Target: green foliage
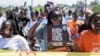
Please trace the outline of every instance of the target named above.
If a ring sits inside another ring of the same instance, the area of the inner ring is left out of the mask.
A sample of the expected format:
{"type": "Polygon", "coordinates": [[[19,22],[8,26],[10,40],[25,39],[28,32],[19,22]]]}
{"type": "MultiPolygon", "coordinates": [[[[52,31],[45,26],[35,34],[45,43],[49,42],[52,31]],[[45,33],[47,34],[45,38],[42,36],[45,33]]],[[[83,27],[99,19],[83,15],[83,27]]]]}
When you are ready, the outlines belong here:
{"type": "Polygon", "coordinates": [[[39,12],[40,10],[41,8],[42,10],[43,6],[39,5],[33,8],[33,9],[39,12]]]}
{"type": "Polygon", "coordinates": [[[73,8],[77,8],[77,4],[73,4],[71,7],[73,8]]]}
{"type": "Polygon", "coordinates": [[[96,12],[100,12],[100,5],[96,5],[94,6],[93,7],[93,12],[95,13],[96,12]]]}
{"type": "Polygon", "coordinates": [[[10,9],[7,7],[0,7],[0,9],[2,12],[6,12],[6,10],[10,9]]]}
{"type": "Polygon", "coordinates": [[[98,4],[94,1],[93,1],[89,4],[92,6],[94,6],[98,4]]]}
{"type": "Polygon", "coordinates": [[[83,1],[79,1],[77,2],[79,6],[84,6],[85,5],[83,1]]]}

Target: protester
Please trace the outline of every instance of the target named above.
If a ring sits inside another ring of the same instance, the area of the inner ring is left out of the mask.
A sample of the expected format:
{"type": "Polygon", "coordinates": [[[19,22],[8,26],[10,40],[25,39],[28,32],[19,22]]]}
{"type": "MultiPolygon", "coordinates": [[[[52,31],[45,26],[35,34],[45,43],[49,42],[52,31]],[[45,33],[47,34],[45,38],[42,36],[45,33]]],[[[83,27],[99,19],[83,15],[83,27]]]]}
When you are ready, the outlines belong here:
{"type": "Polygon", "coordinates": [[[79,38],[78,45],[76,48],[76,51],[85,52],[100,52],[100,13],[94,13],[89,19],[89,23],[90,29],[89,30],[82,33],[79,38]]]}
{"type": "Polygon", "coordinates": [[[18,18],[19,25],[21,22],[22,26],[20,27],[24,27],[27,23],[29,20],[26,16],[25,13],[26,12],[22,10],[21,12],[20,10],[20,14],[18,18]]]}
{"type": "Polygon", "coordinates": [[[90,29],[89,28],[88,26],[89,22],[89,17],[92,15],[90,13],[86,13],[85,16],[86,19],[85,20],[84,24],[82,24],[79,28],[78,33],[80,34],[82,31],[90,29]]]}
{"type": "Polygon", "coordinates": [[[30,22],[29,20],[28,22],[25,27],[24,27],[22,31],[23,31],[24,36],[26,36],[28,32],[29,29],[30,31],[30,29],[36,22],[37,17],[38,17],[36,13],[35,12],[31,12],[30,16],[31,16],[30,22]]]}
{"type": "Polygon", "coordinates": [[[84,13],[80,13],[78,17],[78,19],[84,22],[85,22],[85,18],[86,20],[85,15],[84,13]]]}
{"type": "MultiPolygon", "coordinates": [[[[48,16],[48,21],[47,25],[56,25],[54,26],[58,25],[62,25],[62,14],[58,11],[55,10],[55,11],[50,12],[48,16]]],[[[51,51],[71,51],[67,49],[70,49],[67,47],[64,47],[68,44],[67,43],[66,41],[65,46],[54,49],[48,50],[51,51]]],[[[68,27],[66,27],[68,33],[65,34],[69,36],[65,38],[69,38],[68,42],[69,40],[70,42],[71,35],[70,31],[68,27]]],[[[49,33],[48,33],[49,35],[51,34],[49,33]]],[[[44,38],[45,38],[45,37],[44,36],[44,38]]],[[[70,44],[69,45],[70,47],[70,44]]]]}
{"type": "Polygon", "coordinates": [[[2,38],[0,38],[0,49],[3,50],[9,50],[22,51],[30,51],[30,50],[29,46],[27,42],[24,38],[24,37],[21,36],[17,34],[17,31],[15,21],[14,21],[10,19],[9,19],[5,21],[4,21],[0,30],[0,31],[2,38]]]}
{"type": "Polygon", "coordinates": [[[13,15],[11,15],[11,10],[7,10],[6,13],[6,18],[9,19],[13,18],[13,15]]]}
{"type": "MultiPolygon", "coordinates": [[[[34,45],[33,41],[34,42],[35,34],[34,33],[37,32],[41,27],[44,27],[46,25],[48,20],[47,19],[48,16],[47,16],[50,11],[50,5],[47,4],[44,6],[44,12],[43,12],[43,15],[40,14],[40,15],[39,14],[36,21],[36,23],[31,27],[30,30],[28,31],[27,37],[29,37],[30,40],[32,44],[33,43],[33,45],[32,46],[34,47],[35,46],[35,47],[39,47],[38,41],[36,40],[37,43],[34,45]]],[[[37,12],[37,11],[36,12],[37,12]]],[[[37,13],[36,13],[37,14],[37,13]]],[[[36,49],[37,49],[37,48],[36,49]]]]}
{"type": "Polygon", "coordinates": [[[71,20],[72,18],[72,11],[70,9],[67,14],[66,16],[65,14],[65,17],[63,21],[65,24],[69,21],[67,20],[71,20]]]}
{"type": "Polygon", "coordinates": [[[84,23],[80,20],[78,20],[78,17],[76,13],[73,13],[72,17],[73,15],[73,19],[70,20],[66,23],[70,30],[72,36],[72,40],[74,40],[77,36],[78,31],[79,29],[78,28],[84,23]]]}
{"type": "Polygon", "coordinates": [[[17,30],[21,36],[22,35],[23,35],[21,31],[21,30],[18,20],[18,16],[15,11],[9,10],[7,10],[6,13],[6,20],[10,19],[14,20],[16,24],[17,30]]]}

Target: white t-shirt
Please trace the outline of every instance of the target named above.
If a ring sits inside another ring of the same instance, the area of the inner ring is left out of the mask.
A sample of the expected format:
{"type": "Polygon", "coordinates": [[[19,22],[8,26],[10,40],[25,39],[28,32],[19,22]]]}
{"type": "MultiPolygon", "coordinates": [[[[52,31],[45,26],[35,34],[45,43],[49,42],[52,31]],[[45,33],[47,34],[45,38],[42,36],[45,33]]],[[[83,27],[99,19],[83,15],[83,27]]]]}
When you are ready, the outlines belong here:
{"type": "Polygon", "coordinates": [[[0,38],[2,38],[2,35],[0,33],[0,38]]]}
{"type": "Polygon", "coordinates": [[[25,36],[26,36],[31,27],[37,22],[35,21],[30,20],[22,30],[22,31],[24,35],[25,36]]]}
{"type": "Polygon", "coordinates": [[[25,37],[23,37],[19,35],[15,35],[11,38],[0,38],[0,49],[13,50],[26,51],[30,51],[30,49],[28,43],[24,38],[25,37]]]}
{"type": "Polygon", "coordinates": [[[37,22],[35,21],[30,20],[26,25],[25,27],[29,29],[28,30],[37,22]]]}
{"type": "Polygon", "coordinates": [[[64,19],[64,21],[65,25],[68,21],[69,20],[73,19],[72,18],[72,15],[68,16],[70,15],[66,15],[64,19]]]}
{"type": "Polygon", "coordinates": [[[1,30],[2,23],[7,19],[3,16],[1,16],[0,19],[0,28],[1,30]]]}
{"type": "Polygon", "coordinates": [[[62,24],[66,24],[66,20],[63,16],[62,19],[62,24]]]}
{"type": "Polygon", "coordinates": [[[77,18],[83,22],[85,22],[85,16],[82,17],[80,16],[77,18]]]}

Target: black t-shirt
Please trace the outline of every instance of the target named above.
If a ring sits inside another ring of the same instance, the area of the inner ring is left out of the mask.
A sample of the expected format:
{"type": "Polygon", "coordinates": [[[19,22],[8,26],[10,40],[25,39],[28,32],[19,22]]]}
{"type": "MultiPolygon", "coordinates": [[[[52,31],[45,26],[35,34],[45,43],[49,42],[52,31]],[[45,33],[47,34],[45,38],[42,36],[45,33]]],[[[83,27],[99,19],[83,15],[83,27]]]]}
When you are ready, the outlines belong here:
{"type": "Polygon", "coordinates": [[[23,18],[19,17],[18,19],[20,20],[18,20],[19,24],[21,23],[24,27],[26,25],[29,20],[27,17],[23,17],[23,18]]]}
{"type": "Polygon", "coordinates": [[[88,30],[89,29],[87,25],[85,24],[84,24],[80,26],[78,32],[79,33],[80,33],[85,30],[88,30]]]}

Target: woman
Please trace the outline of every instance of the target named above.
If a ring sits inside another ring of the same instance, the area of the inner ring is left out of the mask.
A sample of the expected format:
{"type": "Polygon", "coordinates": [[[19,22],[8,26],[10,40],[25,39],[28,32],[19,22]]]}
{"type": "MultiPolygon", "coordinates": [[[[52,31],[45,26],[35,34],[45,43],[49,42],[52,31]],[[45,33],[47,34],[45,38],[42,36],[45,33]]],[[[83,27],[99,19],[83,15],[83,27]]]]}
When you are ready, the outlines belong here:
{"type": "Polygon", "coordinates": [[[15,21],[14,21],[10,19],[7,20],[3,22],[0,32],[2,37],[1,39],[0,37],[0,49],[4,50],[2,49],[10,50],[23,51],[30,51],[30,49],[27,42],[24,38],[25,37],[23,37],[19,35],[17,35],[17,31],[15,21]]]}
{"type": "Polygon", "coordinates": [[[76,50],[78,46],[78,50],[79,49],[78,51],[85,52],[100,52],[100,13],[95,13],[90,17],[89,22],[90,29],[87,31],[86,31],[80,35],[80,38],[78,42],[78,45],[76,48],[76,50]]]}

